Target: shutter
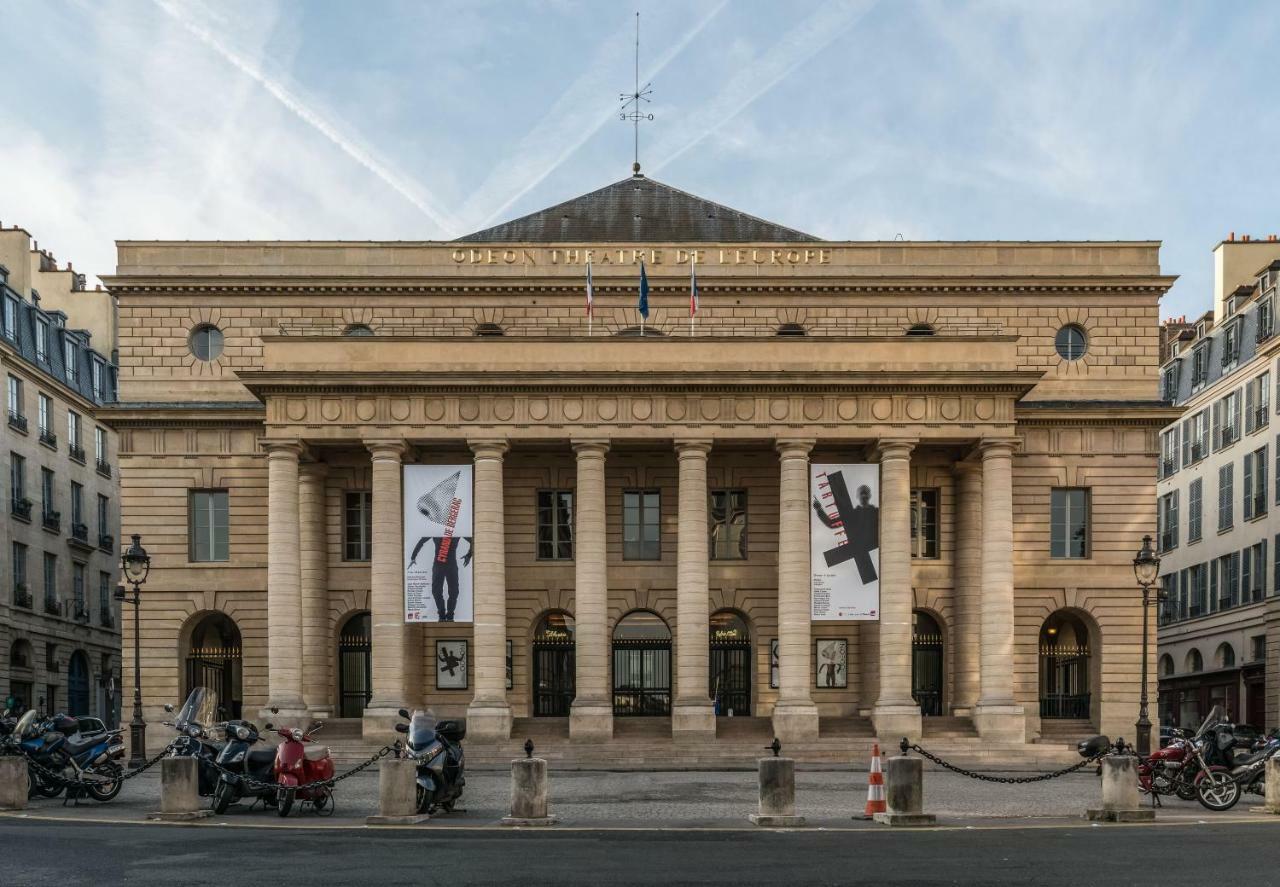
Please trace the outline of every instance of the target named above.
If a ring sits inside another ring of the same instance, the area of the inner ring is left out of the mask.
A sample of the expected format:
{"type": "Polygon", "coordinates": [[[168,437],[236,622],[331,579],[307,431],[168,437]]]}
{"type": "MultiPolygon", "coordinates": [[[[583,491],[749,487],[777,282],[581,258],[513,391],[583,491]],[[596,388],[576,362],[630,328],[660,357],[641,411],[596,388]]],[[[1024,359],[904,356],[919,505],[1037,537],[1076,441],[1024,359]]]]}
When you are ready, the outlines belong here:
{"type": "Polygon", "coordinates": [[[1213,403],[1212,408],[1212,424],[1213,446],[1216,449],[1221,447],[1222,443],[1222,404],[1220,400],[1213,403]]]}
{"type": "Polygon", "coordinates": [[[1181,423],[1182,433],[1182,462],[1184,466],[1191,464],[1191,456],[1190,452],[1192,427],[1191,429],[1191,419],[1188,418],[1181,423]]]}
{"type": "MultiPolygon", "coordinates": [[[[1252,551],[1246,547],[1240,555],[1242,559],[1241,572],[1241,591],[1247,596],[1252,583],[1252,551]]],[[[1239,599],[1234,593],[1235,589],[1231,589],[1229,593],[1224,596],[1231,605],[1235,605],[1239,599]]]]}
{"type": "Polygon", "coordinates": [[[1224,588],[1227,578],[1227,566],[1226,559],[1210,560],[1205,566],[1209,573],[1208,580],[1209,587],[1208,600],[1202,612],[1207,612],[1212,609],[1218,598],[1219,592],[1219,560],[1221,561],[1222,584],[1224,588]]]}
{"type": "Polygon", "coordinates": [[[1253,479],[1253,454],[1246,454],[1243,460],[1242,493],[1242,520],[1250,520],[1253,515],[1253,499],[1252,495],[1253,479]]]}
{"type": "Polygon", "coordinates": [[[1172,494],[1171,503],[1170,527],[1172,546],[1176,547],[1179,543],[1179,491],[1175,490],[1172,494]]]}
{"type": "Polygon", "coordinates": [[[1234,419],[1232,425],[1233,431],[1232,440],[1238,439],[1241,426],[1241,410],[1242,402],[1238,390],[1233,393],[1234,419]]]}
{"type": "Polygon", "coordinates": [[[1245,385],[1245,408],[1246,426],[1250,432],[1254,429],[1253,417],[1254,413],[1255,397],[1255,385],[1251,382],[1245,385]]]}

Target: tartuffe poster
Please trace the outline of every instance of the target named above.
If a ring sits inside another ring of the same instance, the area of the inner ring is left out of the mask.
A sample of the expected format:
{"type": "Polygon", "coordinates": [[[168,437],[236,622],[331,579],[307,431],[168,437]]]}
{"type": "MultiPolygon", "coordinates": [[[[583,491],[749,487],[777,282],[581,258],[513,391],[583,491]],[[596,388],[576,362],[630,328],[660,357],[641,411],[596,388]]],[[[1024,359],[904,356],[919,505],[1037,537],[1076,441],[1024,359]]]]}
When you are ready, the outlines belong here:
{"type": "Polygon", "coordinates": [[[879,620],[879,466],[874,464],[812,464],[811,469],[811,606],[813,620],[879,620]]]}
{"type": "Polygon", "coordinates": [[[405,622],[471,622],[473,618],[473,493],[471,465],[408,465],[403,468],[405,622]]]}

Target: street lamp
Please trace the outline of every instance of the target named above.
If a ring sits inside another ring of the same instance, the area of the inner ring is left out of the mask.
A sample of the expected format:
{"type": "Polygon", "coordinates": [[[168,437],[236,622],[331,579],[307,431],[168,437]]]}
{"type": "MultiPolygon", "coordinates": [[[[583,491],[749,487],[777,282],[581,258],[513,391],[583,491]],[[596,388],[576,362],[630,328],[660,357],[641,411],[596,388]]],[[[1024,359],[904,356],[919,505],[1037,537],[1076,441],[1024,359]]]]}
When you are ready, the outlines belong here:
{"type": "Polygon", "coordinates": [[[133,770],[146,762],[146,726],[142,713],[142,699],[140,685],[140,627],[139,620],[140,600],[139,587],[146,581],[150,567],[150,558],[141,543],[139,534],[132,534],[132,545],[122,555],[122,568],[124,577],[133,587],[133,595],[127,595],[123,585],[116,586],[114,598],[122,603],[132,604],[134,608],[134,654],[133,658],[134,674],[134,700],[133,715],[130,724],[130,742],[131,748],[129,766],[133,770]]]}
{"type": "Polygon", "coordinates": [[[1151,725],[1148,712],[1148,652],[1149,606],[1151,602],[1151,588],[1157,582],[1160,562],[1152,547],[1152,537],[1145,534],[1141,548],[1133,560],[1133,565],[1136,579],[1142,590],[1143,621],[1142,636],[1140,703],[1139,719],[1136,723],[1137,737],[1137,750],[1140,757],[1151,754],[1151,725]]]}

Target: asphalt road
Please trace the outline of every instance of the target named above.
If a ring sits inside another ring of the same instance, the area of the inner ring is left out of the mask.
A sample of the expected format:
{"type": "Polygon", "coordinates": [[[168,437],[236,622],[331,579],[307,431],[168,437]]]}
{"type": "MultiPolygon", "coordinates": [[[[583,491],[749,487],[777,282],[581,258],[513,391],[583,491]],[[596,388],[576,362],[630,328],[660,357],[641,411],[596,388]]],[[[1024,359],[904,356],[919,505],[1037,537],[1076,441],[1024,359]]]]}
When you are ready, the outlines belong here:
{"type": "Polygon", "coordinates": [[[425,884],[458,887],[493,884],[548,885],[658,884],[662,885],[821,884],[950,885],[990,884],[1083,885],[1276,885],[1276,848],[1280,825],[1274,822],[1141,826],[1007,826],[923,831],[785,832],[691,830],[608,832],[587,830],[526,832],[415,830],[349,830],[193,827],[24,822],[0,818],[0,883],[17,887],[92,885],[160,885],[297,884],[302,885],[425,884]]]}

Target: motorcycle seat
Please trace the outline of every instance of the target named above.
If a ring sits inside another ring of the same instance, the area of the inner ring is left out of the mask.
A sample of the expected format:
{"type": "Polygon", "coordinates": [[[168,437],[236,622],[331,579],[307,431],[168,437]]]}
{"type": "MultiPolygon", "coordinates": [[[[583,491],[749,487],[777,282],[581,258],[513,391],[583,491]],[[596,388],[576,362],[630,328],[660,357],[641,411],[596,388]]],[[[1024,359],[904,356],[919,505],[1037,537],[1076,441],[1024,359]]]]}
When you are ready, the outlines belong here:
{"type": "Polygon", "coordinates": [[[276,757],[274,750],[250,750],[247,755],[246,762],[250,770],[270,769],[273,765],[276,757]]]}
{"type": "Polygon", "coordinates": [[[85,737],[77,736],[68,737],[66,740],[66,749],[70,754],[75,755],[87,750],[96,745],[100,744],[105,739],[105,734],[98,734],[85,737]]]}
{"type": "Polygon", "coordinates": [[[329,750],[327,746],[321,746],[313,744],[307,746],[304,753],[307,761],[318,761],[323,760],[329,757],[329,750]]]}
{"type": "Polygon", "coordinates": [[[1237,756],[1234,760],[1235,767],[1246,767],[1264,759],[1269,756],[1270,750],[1265,748],[1259,751],[1251,753],[1245,756],[1237,756]]]}

